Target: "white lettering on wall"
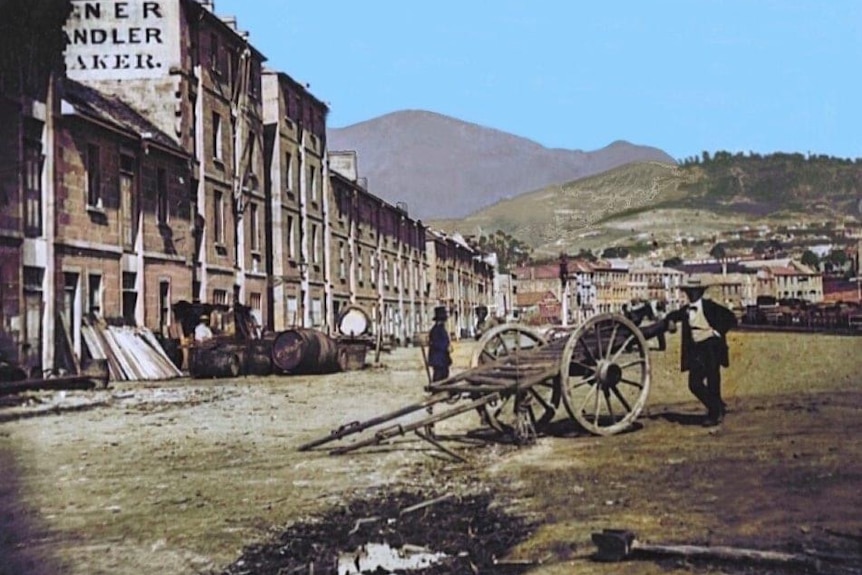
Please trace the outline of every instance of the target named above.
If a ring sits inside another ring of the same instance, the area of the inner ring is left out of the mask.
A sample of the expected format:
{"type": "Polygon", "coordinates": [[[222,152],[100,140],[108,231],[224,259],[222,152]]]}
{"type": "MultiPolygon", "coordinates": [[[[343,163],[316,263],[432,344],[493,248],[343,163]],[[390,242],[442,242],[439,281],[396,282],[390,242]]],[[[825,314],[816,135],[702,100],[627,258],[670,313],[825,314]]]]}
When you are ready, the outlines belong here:
{"type": "Polygon", "coordinates": [[[91,1],[73,0],[73,11],[64,29],[67,41],[66,64],[69,76],[81,80],[151,78],[168,75],[170,67],[180,65],[180,21],[179,0],[118,1],[114,0],[91,1]]]}

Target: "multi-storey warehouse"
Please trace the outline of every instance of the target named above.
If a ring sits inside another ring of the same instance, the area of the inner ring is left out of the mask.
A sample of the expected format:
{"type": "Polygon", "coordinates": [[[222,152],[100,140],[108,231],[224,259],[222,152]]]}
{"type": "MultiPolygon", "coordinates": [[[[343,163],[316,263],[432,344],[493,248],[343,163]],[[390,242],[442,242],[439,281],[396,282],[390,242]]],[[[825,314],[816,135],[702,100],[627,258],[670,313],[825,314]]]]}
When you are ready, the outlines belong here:
{"type": "Polygon", "coordinates": [[[68,364],[58,353],[82,357],[81,325],[92,315],[148,328],[166,336],[177,333],[172,305],[181,300],[248,305],[264,327],[277,330],[297,325],[332,331],[340,311],[350,304],[364,308],[381,334],[404,343],[428,328],[432,306],[445,304],[454,314],[451,329],[457,336],[473,328],[475,307],[490,304],[494,270],[464,243],[432,234],[405,210],[372,195],[357,172],[355,153],[329,153],[326,143],[326,106],[286,73],[262,71],[264,59],[232,21],[215,16],[211,3],[188,0],[159,0],[112,3],[73,0],[74,12],[67,24],[66,74],[57,72],[51,89],[25,97],[0,98],[0,168],[4,174],[0,193],[0,350],[4,357],[40,372],[68,364]]]}

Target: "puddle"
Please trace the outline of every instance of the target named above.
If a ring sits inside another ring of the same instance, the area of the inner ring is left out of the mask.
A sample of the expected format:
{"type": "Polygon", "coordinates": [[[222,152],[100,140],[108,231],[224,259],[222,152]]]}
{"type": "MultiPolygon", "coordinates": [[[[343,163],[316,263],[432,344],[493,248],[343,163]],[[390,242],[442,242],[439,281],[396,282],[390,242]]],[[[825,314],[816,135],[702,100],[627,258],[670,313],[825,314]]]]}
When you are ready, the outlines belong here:
{"type": "Polygon", "coordinates": [[[424,547],[406,544],[397,549],[385,543],[369,543],[350,553],[340,553],[338,558],[337,571],[338,575],[353,575],[365,573],[377,573],[379,568],[386,572],[423,569],[440,562],[448,556],[444,553],[431,551],[424,547]]]}

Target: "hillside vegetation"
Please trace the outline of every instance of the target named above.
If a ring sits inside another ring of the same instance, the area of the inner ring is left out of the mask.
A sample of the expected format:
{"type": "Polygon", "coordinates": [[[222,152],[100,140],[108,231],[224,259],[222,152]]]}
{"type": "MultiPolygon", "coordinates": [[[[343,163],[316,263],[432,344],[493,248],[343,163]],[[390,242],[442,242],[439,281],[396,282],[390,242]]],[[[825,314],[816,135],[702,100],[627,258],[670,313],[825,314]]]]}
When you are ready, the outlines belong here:
{"type": "Polygon", "coordinates": [[[800,154],[747,155],[719,152],[713,157],[691,158],[678,165],[656,162],[634,163],[590,177],[548,187],[500,202],[463,219],[433,222],[436,226],[467,235],[485,235],[501,230],[533,248],[537,257],[557,255],[562,251],[575,253],[584,248],[595,249],[613,245],[641,245],[647,252],[652,246],[666,244],[688,237],[706,237],[722,232],[770,222],[837,218],[852,214],[859,216],[858,208],[862,191],[862,162],[822,156],[806,157],[800,154]]]}

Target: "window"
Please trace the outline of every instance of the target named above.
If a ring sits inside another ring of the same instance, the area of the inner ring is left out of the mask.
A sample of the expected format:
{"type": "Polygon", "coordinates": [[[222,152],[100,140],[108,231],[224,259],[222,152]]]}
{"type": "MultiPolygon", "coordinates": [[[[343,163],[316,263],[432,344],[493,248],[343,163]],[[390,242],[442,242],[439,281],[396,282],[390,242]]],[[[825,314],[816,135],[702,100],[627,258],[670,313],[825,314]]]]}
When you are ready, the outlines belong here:
{"type": "Polygon", "coordinates": [[[294,179],[293,160],[292,156],[289,152],[285,154],[285,167],[284,182],[285,190],[288,194],[292,195],[293,191],[293,177],[294,179]]]}
{"type": "Polygon", "coordinates": [[[131,155],[124,153],[120,157],[120,203],[123,247],[129,250],[133,248],[136,232],[136,219],[134,218],[135,176],[135,158],[131,155]]]}
{"type": "Polygon", "coordinates": [[[218,244],[224,244],[225,240],[225,227],[224,194],[220,191],[214,191],[214,213],[213,217],[214,235],[215,242],[218,244]]]}
{"type": "Polygon", "coordinates": [[[361,286],[364,281],[364,275],[363,264],[362,251],[361,247],[357,247],[357,279],[361,286]]]}
{"type": "Polygon", "coordinates": [[[87,164],[87,205],[91,207],[102,208],[101,170],[100,147],[91,144],[87,146],[87,154],[86,158],[87,164]]]}
{"type": "Polygon", "coordinates": [[[222,289],[214,289],[213,292],[213,303],[217,305],[227,305],[227,291],[222,289]]]}
{"type": "Polygon", "coordinates": [[[317,187],[316,176],[316,170],[315,166],[308,166],[308,185],[310,197],[312,202],[315,203],[318,201],[317,187]]]}
{"type": "Polygon", "coordinates": [[[342,279],[346,278],[346,250],[344,242],[340,240],[339,245],[339,264],[340,278],[342,279]]]}
{"type": "Polygon", "coordinates": [[[261,76],[260,64],[256,61],[252,61],[250,64],[249,93],[253,98],[257,98],[260,94],[261,76]]]}
{"type": "Polygon", "coordinates": [[[390,284],[390,275],[389,262],[387,257],[384,257],[382,265],[383,272],[384,278],[383,276],[384,287],[388,288],[390,284]]]}
{"type": "Polygon", "coordinates": [[[317,264],[320,262],[319,251],[319,239],[318,228],[317,224],[313,224],[312,227],[311,237],[312,241],[312,263],[317,264]]]}
{"type": "Polygon", "coordinates": [[[318,298],[314,298],[311,303],[311,321],[312,327],[319,327],[323,325],[322,301],[318,298]]]}
{"type": "Polygon", "coordinates": [[[250,137],[248,141],[247,164],[247,172],[245,179],[244,186],[253,191],[257,189],[257,177],[254,173],[255,161],[254,163],[255,153],[255,143],[254,134],[250,134],[250,137]]]}
{"type": "Polygon", "coordinates": [[[250,206],[251,243],[251,251],[260,251],[260,231],[259,204],[252,202],[250,206]]]}
{"type": "Polygon", "coordinates": [[[286,301],[287,305],[287,320],[290,325],[296,325],[299,323],[298,308],[298,299],[294,296],[289,296],[286,301]]]}
{"type": "Polygon", "coordinates": [[[122,277],[122,315],[127,325],[135,325],[136,321],[137,292],[136,287],[137,274],[133,272],[123,272],[122,277]]]}
{"type": "Polygon", "coordinates": [[[98,316],[102,316],[102,276],[99,274],[90,274],[88,277],[88,307],[89,313],[98,316]]]}
{"type": "Polygon", "coordinates": [[[171,321],[170,308],[170,280],[161,279],[159,283],[159,325],[163,335],[167,335],[167,329],[170,325],[171,321]]]}
{"type": "Polygon", "coordinates": [[[38,142],[26,141],[24,153],[25,187],[24,191],[25,197],[25,232],[28,237],[38,237],[42,235],[42,177],[43,157],[41,153],[41,146],[38,142]]]}
{"type": "Polygon", "coordinates": [[[377,270],[377,260],[376,253],[372,252],[370,256],[370,280],[372,286],[376,285],[377,277],[376,278],[377,270]]]}
{"type": "Polygon", "coordinates": [[[287,216],[287,233],[288,255],[291,258],[295,258],[296,254],[295,229],[295,223],[294,216],[287,216]]]}
{"type": "Polygon", "coordinates": [[[167,179],[167,171],[163,168],[159,168],[157,176],[157,216],[159,224],[167,224],[169,221],[169,207],[167,179]]]}
{"type": "Polygon", "coordinates": [[[255,320],[258,326],[263,326],[263,317],[262,313],[263,309],[262,300],[262,295],[259,293],[249,293],[249,304],[251,309],[251,313],[255,320]]]}
{"type": "Polygon", "coordinates": [[[213,158],[220,161],[223,159],[222,130],[222,122],[221,117],[218,113],[214,112],[212,114],[212,131],[211,135],[212,139],[211,145],[212,149],[213,158]]]}
{"type": "Polygon", "coordinates": [[[221,70],[220,63],[221,57],[219,38],[217,34],[213,33],[210,36],[210,66],[213,71],[220,72],[221,70]]]}

